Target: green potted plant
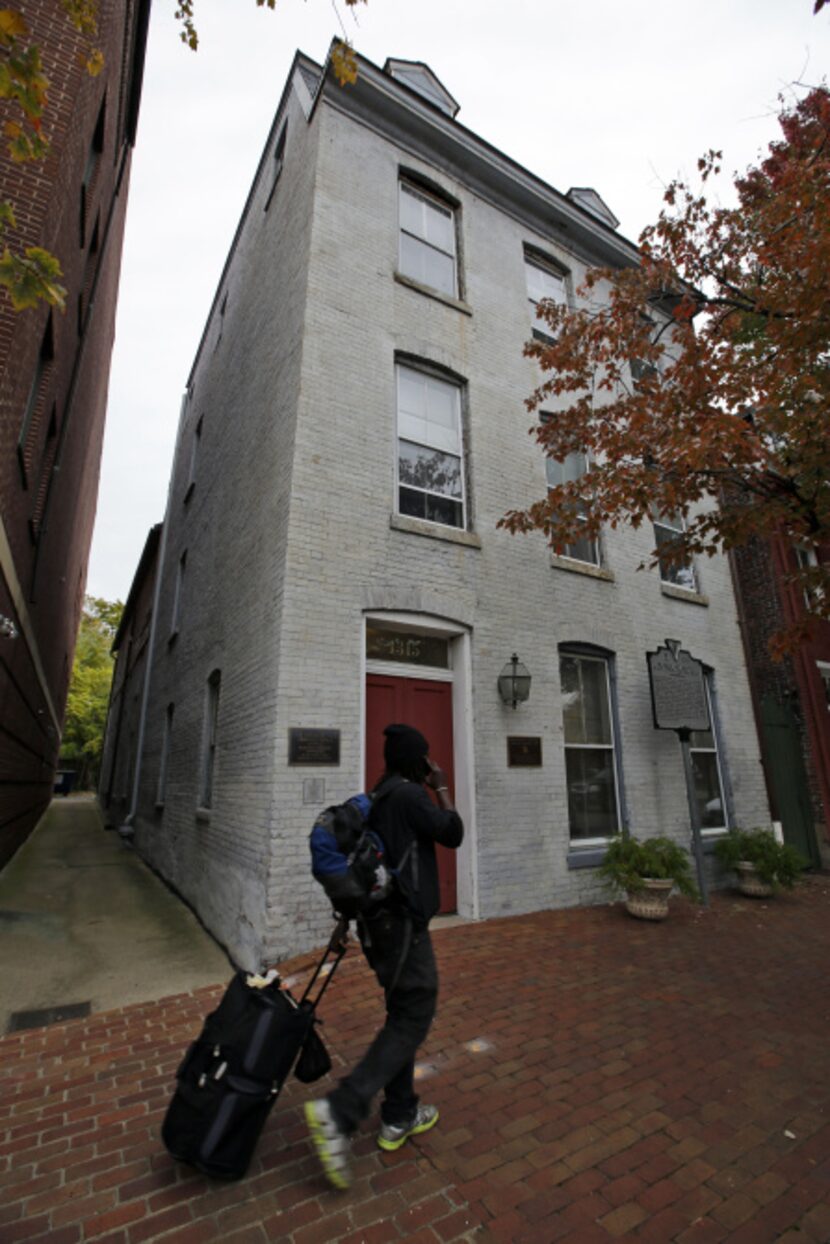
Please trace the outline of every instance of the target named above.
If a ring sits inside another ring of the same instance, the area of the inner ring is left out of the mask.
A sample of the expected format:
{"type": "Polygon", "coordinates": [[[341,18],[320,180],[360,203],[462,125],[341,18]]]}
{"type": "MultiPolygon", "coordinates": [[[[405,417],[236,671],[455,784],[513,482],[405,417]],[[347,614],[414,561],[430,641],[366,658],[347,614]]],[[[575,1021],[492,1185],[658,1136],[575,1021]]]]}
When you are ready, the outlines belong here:
{"type": "Polygon", "coordinates": [[[665,919],[668,913],[668,898],[674,887],[689,897],[697,897],[697,889],[693,881],[689,855],[679,844],[664,836],[641,839],[625,834],[615,837],[609,844],[598,873],[605,878],[610,887],[624,890],[627,895],[626,906],[629,913],[638,918],[656,920],[665,919]]]}
{"type": "Polygon", "coordinates": [[[738,879],[738,888],[741,893],[754,897],[769,897],[781,888],[792,888],[807,863],[792,846],[779,842],[771,831],[758,828],[748,831],[733,827],[726,835],[717,841],[715,848],[716,857],[723,866],[736,871],[738,879]]]}

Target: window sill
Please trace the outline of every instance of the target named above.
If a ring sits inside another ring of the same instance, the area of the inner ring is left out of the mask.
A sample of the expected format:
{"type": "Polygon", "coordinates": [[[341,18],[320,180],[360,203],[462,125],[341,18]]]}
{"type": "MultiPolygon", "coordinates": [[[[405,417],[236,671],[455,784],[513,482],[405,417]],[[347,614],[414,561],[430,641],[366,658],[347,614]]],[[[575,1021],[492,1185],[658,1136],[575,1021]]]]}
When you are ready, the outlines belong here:
{"type": "Polygon", "coordinates": [[[681,587],[672,584],[661,582],[660,586],[662,594],[671,598],[706,607],[709,605],[709,597],[694,590],[681,587]]]}
{"type": "Polygon", "coordinates": [[[478,549],[482,547],[482,540],[477,534],[415,518],[392,514],[390,518],[390,528],[396,530],[478,549]]]}
{"type": "Polygon", "coordinates": [[[605,857],[607,849],[606,845],[581,848],[572,845],[569,849],[567,856],[567,867],[569,871],[588,868],[595,868],[601,865],[605,857]]]}
{"type": "Polygon", "coordinates": [[[211,809],[202,807],[196,807],[195,818],[198,822],[206,823],[210,823],[211,819],[211,809]]]}
{"type": "Polygon", "coordinates": [[[395,270],[394,277],[396,282],[416,291],[470,316],[472,315],[472,308],[465,301],[452,297],[432,287],[423,284],[395,270]]]}
{"type": "Polygon", "coordinates": [[[612,572],[600,566],[600,567],[565,556],[551,555],[551,567],[564,570],[609,582],[615,582],[615,577],[612,572]]]}

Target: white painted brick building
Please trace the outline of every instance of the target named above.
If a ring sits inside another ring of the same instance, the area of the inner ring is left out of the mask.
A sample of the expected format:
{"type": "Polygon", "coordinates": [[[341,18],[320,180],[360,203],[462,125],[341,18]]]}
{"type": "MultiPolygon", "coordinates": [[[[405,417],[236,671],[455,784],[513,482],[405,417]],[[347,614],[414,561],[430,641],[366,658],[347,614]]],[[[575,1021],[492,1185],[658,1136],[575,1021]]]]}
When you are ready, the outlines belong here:
{"type": "Polygon", "coordinates": [[[749,826],[769,819],[727,560],[711,558],[674,584],[638,567],[654,546],[653,530],[606,531],[599,549],[575,548],[573,557],[553,559],[541,536],[512,537],[496,527],[506,510],[542,496],[547,472],[524,405],[538,375],[523,353],[539,291],[573,300],[587,265],[635,263],[637,253],[593,191],[559,194],[455,121],[455,104],[423,66],[389,61],[384,71],[360,59],[357,85],[341,89],[329,72],[298,53],[243,214],[188,383],[168,501],[134,828],[137,848],[187,899],[238,962],[251,967],[319,943],[331,925],[327,904],[310,874],[307,839],[315,811],[375,781],[382,724],[402,717],[422,726],[440,763],[450,768],[467,835],[445,887],[445,905],[473,919],[605,899],[595,871],[606,835],[627,824],[638,835],[665,833],[689,844],[689,812],[678,737],[654,728],[645,654],[673,636],[708,667],[717,735],[696,738],[700,806],[711,832],[729,821],[749,826]],[[336,731],[340,755],[322,764],[289,761],[293,730],[336,731]],[[533,675],[529,699],[514,709],[500,700],[496,678],[515,650],[533,675]],[[531,738],[539,765],[509,764],[508,737],[531,738]]]}

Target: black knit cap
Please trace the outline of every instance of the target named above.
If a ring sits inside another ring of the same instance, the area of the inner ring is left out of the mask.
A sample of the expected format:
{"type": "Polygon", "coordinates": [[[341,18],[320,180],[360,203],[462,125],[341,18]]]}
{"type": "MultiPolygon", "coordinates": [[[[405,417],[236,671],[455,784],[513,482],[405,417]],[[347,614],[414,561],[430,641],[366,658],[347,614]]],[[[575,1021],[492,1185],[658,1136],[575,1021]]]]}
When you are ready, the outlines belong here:
{"type": "Polygon", "coordinates": [[[387,769],[398,772],[417,766],[417,761],[423,761],[429,752],[429,743],[422,733],[413,727],[403,724],[390,724],[385,729],[384,759],[387,769]]]}

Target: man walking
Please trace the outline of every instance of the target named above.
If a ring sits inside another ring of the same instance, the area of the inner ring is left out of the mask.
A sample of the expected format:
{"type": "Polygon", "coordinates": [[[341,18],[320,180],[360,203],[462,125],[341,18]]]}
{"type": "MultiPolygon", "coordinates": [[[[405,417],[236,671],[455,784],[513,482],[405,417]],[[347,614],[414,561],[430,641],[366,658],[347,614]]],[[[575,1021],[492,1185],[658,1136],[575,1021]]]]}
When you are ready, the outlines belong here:
{"type": "Polygon", "coordinates": [[[396,871],[396,890],[378,913],[359,921],[358,928],[364,952],[386,996],[386,1021],[360,1062],[327,1097],[306,1103],[305,1115],[319,1156],[330,1182],[340,1189],[350,1186],[349,1141],[360,1122],[367,1116],[374,1095],[383,1089],[378,1146],[389,1151],[399,1148],[409,1137],[427,1131],[439,1120],[436,1106],[420,1104],[414,1089],[415,1054],[429,1031],[436,1009],[438,977],[428,926],[440,905],[435,843],[456,849],[463,839],[463,824],[451,801],[445,773],[430,760],[427,739],[411,726],[396,724],[385,727],[385,773],[375,788],[369,823],[383,841],[391,868],[396,871]],[[425,784],[437,795],[437,807],[424,788],[425,784]]]}

